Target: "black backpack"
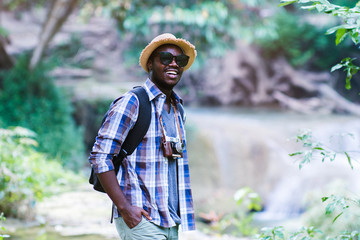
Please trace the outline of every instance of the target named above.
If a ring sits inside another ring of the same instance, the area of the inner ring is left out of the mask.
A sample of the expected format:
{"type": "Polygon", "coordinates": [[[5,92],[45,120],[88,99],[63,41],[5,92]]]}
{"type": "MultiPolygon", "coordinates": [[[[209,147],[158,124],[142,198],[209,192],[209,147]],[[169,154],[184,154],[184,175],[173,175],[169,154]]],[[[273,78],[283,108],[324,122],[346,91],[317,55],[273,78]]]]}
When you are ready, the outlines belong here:
{"type": "MultiPolygon", "coordinates": [[[[123,143],[119,154],[114,156],[112,162],[113,160],[114,169],[117,176],[118,172],[122,161],[126,156],[131,155],[140,143],[145,135],[149,127],[151,119],[151,103],[149,99],[148,95],[146,91],[143,87],[136,87],[131,90],[138,97],[139,103],[139,114],[136,122],[133,128],[129,131],[128,135],[123,143]]],[[[105,193],[105,191],[95,173],[92,167],[91,172],[89,179],[89,183],[93,185],[93,188],[97,191],[105,193]]],[[[180,115],[184,121],[184,111],[180,103],[179,108],[180,115]]],[[[102,125],[107,117],[108,113],[107,112],[102,121],[102,125]]],[[[117,98],[113,103],[117,102],[121,98],[117,98]]]]}
{"type": "MultiPolygon", "coordinates": [[[[151,118],[151,104],[148,95],[146,91],[143,87],[137,87],[130,91],[136,94],[138,98],[139,102],[139,113],[138,118],[133,128],[129,132],[127,137],[123,143],[119,154],[114,156],[112,161],[113,161],[114,168],[116,175],[118,172],[122,161],[127,155],[131,155],[142,140],[146,133],[149,127],[151,118]]],[[[91,172],[89,179],[89,183],[92,184],[94,189],[100,192],[105,192],[100,182],[92,167],[91,172]]],[[[102,121],[102,125],[107,117],[108,113],[107,112],[102,121]]],[[[117,102],[121,98],[117,98],[113,103],[117,102]]]]}

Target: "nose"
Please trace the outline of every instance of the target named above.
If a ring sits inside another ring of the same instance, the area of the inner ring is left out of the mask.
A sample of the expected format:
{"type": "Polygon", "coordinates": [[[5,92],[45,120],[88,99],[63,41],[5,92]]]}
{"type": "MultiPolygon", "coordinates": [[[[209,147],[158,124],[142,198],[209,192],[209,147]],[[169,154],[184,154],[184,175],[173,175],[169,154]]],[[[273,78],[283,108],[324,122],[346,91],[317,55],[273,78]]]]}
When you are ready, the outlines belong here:
{"type": "Polygon", "coordinates": [[[175,55],[172,59],[172,62],[168,65],[171,66],[175,66],[179,67],[177,63],[176,64],[175,55]]]}

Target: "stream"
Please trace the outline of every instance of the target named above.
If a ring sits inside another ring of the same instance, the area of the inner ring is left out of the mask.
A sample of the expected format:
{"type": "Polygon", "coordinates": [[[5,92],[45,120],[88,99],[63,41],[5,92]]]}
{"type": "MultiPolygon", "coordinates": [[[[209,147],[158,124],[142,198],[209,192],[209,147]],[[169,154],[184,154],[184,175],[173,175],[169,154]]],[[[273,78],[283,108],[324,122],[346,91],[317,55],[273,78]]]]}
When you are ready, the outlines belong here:
{"type": "Polygon", "coordinates": [[[200,108],[198,109],[188,109],[188,115],[187,124],[193,132],[189,134],[189,151],[193,186],[194,192],[202,193],[195,196],[197,202],[201,202],[200,208],[214,209],[221,212],[231,211],[233,204],[227,204],[237,189],[248,186],[260,194],[263,201],[264,211],[257,217],[266,221],[279,220],[299,216],[304,210],[304,198],[313,191],[324,191],[329,185],[336,181],[342,181],[344,188],[357,193],[360,189],[359,175],[360,145],[360,124],[359,117],[346,115],[317,114],[307,115],[264,109],[240,109],[226,108],[212,109],[200,108]],[[305,129],[311,130],[314,142],[320,142],[325,147],[340,152],[346,151],[352,159],[354,170],[352,170],[345,155],[338,153],[333,163],[327,158],[323,163],[320,151],[314,151],[311,164],[304,164],[300,171],[299,166],[299,161],[305,159],[298,156],[290,158],[289,154],[299,151],[305,151],[301,144],[296,142],[295,136],[305,129]]]}

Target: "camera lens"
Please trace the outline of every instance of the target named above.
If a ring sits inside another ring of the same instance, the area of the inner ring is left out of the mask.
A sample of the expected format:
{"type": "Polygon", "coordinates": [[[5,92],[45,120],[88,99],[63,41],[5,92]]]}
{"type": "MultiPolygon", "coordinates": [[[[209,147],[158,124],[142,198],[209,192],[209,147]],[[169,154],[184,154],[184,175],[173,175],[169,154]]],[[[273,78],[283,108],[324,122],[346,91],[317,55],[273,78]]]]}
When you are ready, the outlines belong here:
{"type": "Polygon", "coordinates": [[[175,144],[175,148],[178,153],[182,153],[184,151],[184,147],[185,147],[183,143],[179,142],[175,144]]]}

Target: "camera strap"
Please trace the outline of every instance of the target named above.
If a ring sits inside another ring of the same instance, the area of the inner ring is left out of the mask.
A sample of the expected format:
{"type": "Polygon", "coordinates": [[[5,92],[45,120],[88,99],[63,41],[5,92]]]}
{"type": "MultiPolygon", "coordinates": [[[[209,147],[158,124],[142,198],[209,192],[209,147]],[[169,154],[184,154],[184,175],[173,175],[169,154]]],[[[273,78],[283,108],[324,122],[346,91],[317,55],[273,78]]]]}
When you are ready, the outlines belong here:
{"type": "Polygon", "coordinates": [[[177,110],[174,103],[173,102],[172,100],[171,103],[172,107],[173,105],[176,120],[177,124],[177,126],[178,130],[181,143],[183,144],[183,140],[180,127],[179,118],[177,111],[177,110]]]}
{"type": "MultiPolygon", "coordinates": [[[[174,114],[176,122],[176,128],[177,128],[180,140],[180,141],[183,145],[183,140],[181,132],[179,118],[177,112],[177,110],[172,100],[171,99],[171,104],[174,110],[174,114]]],[[[166,142],[166,138],[170,138],[165,134],[165,130],[163,122],[162,116],[160,116],[160,120],[162,131],[164,138],[163,142],[165,140],[166,142]]]]}

